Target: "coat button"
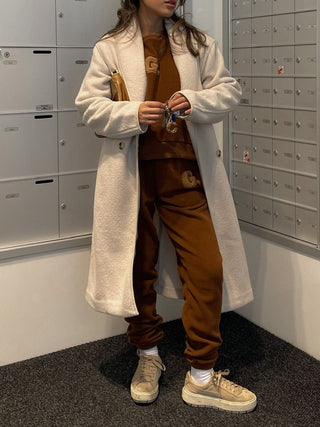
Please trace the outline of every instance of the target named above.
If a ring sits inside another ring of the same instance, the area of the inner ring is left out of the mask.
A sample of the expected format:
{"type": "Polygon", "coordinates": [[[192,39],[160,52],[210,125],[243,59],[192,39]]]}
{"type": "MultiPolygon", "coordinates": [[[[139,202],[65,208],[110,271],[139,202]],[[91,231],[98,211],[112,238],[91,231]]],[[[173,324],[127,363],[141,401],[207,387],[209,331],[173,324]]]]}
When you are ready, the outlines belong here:
{"type": "Polygon", "coordinates": [[[219,148],[216,152],[216,156],[219,157],[221,157],[222,153],[220,149],[219,148]]]}
{"type": "Polygon", "coordinates": [[[119,149],[122,150],[125,148],[125,143],[124,142],[120,142],[119,145],[119,149]]]}

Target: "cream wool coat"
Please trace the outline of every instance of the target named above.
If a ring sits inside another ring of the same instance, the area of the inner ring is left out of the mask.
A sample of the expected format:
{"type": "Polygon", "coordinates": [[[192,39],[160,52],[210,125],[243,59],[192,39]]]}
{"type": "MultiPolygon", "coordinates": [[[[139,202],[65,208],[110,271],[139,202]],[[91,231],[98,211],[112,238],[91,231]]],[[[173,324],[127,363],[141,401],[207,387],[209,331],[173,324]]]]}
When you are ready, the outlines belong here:
{"type": "MultiPolygon", "coordinates": [[[[134,22],[126,33],[98,42],[94,49],[91,63],[76,99],[76,104],[85,124],[98,134],[106,136],[101,153],[97,175],[94,209],[94,220],[89,278],[86,296],[88,302],[95,310],[121,316],[133,316],[138,314],[133,293],[132,272],[135,250],[139,196],[138,147],[139,135],[146,131],[146,127],[141,128],[138,119],[138,108],[145,98],[146,82],[143,42],[139,27],[134,22]],[[131,102],[111,102],[110,81],[113,69],[118,69],[125,82],[131,102]]],[[[185,118],[198,161],[211,215],[223,260],[224,280],[223,311],[231,310],[252,301],[252,293],[245,255],[231,192],[212,124],[218,122],[237,105],[241,92],[238,84],[225,68],[223,59],[213,39],[207,37],[208,48],[200,48],[200,57],[194,58],[188,50],[173,42],[171,34],[172,22],[167,19],[166,24],[173,56],[181,79],[181,92],[191,103],[192,113],[185,118]]],[[[182,298],[182,287],[178,274],[174,249],[163,227],[159,224],[160,247],[158,267],[159,276],[156,286],[157,292],[169,297],[182,298]]]]}

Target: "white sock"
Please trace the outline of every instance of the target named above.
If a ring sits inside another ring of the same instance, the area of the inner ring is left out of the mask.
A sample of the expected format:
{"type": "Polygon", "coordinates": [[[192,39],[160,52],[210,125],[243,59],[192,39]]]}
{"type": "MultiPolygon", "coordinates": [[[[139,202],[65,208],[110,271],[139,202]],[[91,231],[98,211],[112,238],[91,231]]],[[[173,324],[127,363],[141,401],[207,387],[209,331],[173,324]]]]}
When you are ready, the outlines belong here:
{"type": "Polygon", "coordinates": [[[159,347],[155,346],[151,348],[146,350],[140,350],[140,352],[148,356],[159,356],[158,349],[158,348],[159,347]]]}
{"type": "Polygon", "coordinates": [[[205,370],[198,369],[191,367],[191,377],[194,382],[199,385],[204,385],[208,383],[211,377],[211,373],[213,372],[213,369],[205,370]]]}

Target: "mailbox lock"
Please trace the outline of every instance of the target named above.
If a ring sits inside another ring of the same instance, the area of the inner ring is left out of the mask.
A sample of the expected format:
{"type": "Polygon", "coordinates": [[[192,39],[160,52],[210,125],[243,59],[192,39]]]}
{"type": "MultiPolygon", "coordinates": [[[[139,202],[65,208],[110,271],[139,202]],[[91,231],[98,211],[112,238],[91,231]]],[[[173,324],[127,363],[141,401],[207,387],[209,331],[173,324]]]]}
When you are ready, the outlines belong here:
{"type": "Polygon", "coordinates": [[[238,6],[238,2],[236,0],[234,3],[234,7],[237,7],[238,6]]]}
{"type": "Polygon", "coordinates": [[[235,65],[236,64],[238,63],[238,59],[235,58],[234,61],[235,65]]]}
{"type": "Polygon", "coordinates": [[[273,31],[276,32],[278,31],[278,28],[275,26],[274,25],[273,31]]]}
{"type": "Polygon", "coordinates": [[[278,218],[279,214],[278,212],[274,212],[274,217],[277,218],[278,218]]]}
{"type": "Polygon", "coordinates": [[[301,30],[301,25],[296,25],[296,30],[299,31],[301,30]]]}
{"type": "Polygon", "coordinates": [[[65,77],[63,76],[59,76],[59,80],[60,82],[64,82],[65,81],[65,77]]]}
{"type": "Polygon", "coordinates": [[[236,115],[234,115],[234,120],[237,121],[238,120],[238,116],[236,115]]]}
{"type": "Polygon", "coordinates": [[[258,208],[255,204],[253,207],[254,212],[255,211],[259,210],[258,209],[258,208]]]}
{"type": "Polygon", "coordinates": [[[257,118],[255,116],[253,119],[254,124],[255,123],[257,122],[257,118]]]}
{"type": "Polygon", "coordinates": [[[297,95],[300,95],[301,94],[301,90],[299,89],[297,89],[296,92],[297,95]]]}
{"type": "Polygon", "coordinates": [[[301,187],[299,186],[296,187],[297,192],[301,193],[299,192],[301,192],[301,187]]]}
{"type": "Polygon", "coordinates": [[[257,59],[255,58],[254,57],[252,61],[254,65],[255,64],[257,63],[257,59]]]}
{"type": "Polygon", "coordinates": [[[255,87],[253,90],[253,93],[257,93],[257,89],[255,87]]]}
{"type": "Polygon", "coordinates": [[[253,179],[256,183],[258,181],[258,177],[256,176],[255,175],[253,179]]]}
{"type": "Polygon", "coordinates": [[[297,57],[296,60],[297,63],[300,63],[301,61],[301,57],[297,57]]]}
{"type": "Polygon", "coordinates": [[[279,59],[275,58],[273,60],[274,64],[277,64],[278,60],[279,59]]]}
{"type": "Polygon", "coordinates": [[[273,122],[276,127],[278,124],[278,120],[275,119],[273,122]]]}
{"type": "Polygon", "coordinates": [[[237,149],[238,149],[238,144],[236,144],[238,143],[234,144],[234,148],[237,149]]]}
{"type": "Polygon", "coordinates": [[[59,12],[58,15],[59,18],[63,18],[63,16],[64,16],[62,12],[59,12]]]}
{"type": "Polygon", "coordinates": [[[253,149],[254,152],[257,152],[257,148],[256,145],[253,149]]]}
{"type": "Polygon", "coordinates": [[[60,208],[63,210],[65,210],[67,206],[65,203],[61,203],[60,208]]]}
{"type": "Polygon", "coordinates": [[[276,89],[273,90],[274,94],[278,94],[278,90],[276,89]]]}
{"type": "Polygon", "coordinates": [[[296,222],[297,222],[297,225],[301,225],[302,221],[302,220],[298,218],[296,222]]]}
{"type": "Polygon", "coordinates": [[[237,36],[238,35],[238,31],[234,31],[234,35],[237,36]]]}
{"type": "Polygon", "coordinates": [[[234,175],[236,177],[238,177],[238,172],[235,172],[234,175]]]}
{"type": "Polygon", "coordinates": [[[60,139],[59,142],[60,145],[63,146],[67,143],[66,142],[64,139],[60,139]]]}
{"type": "Polygon", "coordinates": [[[256,34],[258,32],[256,31],[258,30],[254,29],[252,30],[253,34],[256,34]]]}
{"type": "Polygon", "coordinates": [[[297,154],[296,157],[297,160],[300,160],[301,159],[301,155],[299,154],[297,154]]]}
{"type": "Polygon", "coordinates": [[[301,126],[301,122],[297,122],[296,125],[297,128],[300,128],[301,126]]]}
{"type": "Polygon", "coordinates": [[[278,152],[279,154],[278,150],[275,149],[274,152],[274,156],[278,156],[278,152]]]}
{"type": "Polygon", "coordinates": [[[279,184],[278,181],[274,181],[274,186],[277,187],[278,187],[279,184]]]}

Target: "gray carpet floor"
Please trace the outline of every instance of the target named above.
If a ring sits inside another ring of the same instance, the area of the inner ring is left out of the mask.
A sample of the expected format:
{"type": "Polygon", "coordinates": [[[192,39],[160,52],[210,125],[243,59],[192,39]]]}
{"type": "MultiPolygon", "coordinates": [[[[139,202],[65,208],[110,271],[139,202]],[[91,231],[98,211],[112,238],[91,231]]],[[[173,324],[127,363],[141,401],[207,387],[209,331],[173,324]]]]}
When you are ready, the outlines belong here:
{"type": "Polygon", "coordinates": [[[258,405],[254,412],[246,414],[234,414],[207,408],[195,408],[184,404],[181,398],[181,391],[188,366],[183,356],[185,334],[180,319],[163,324],[165,335],[160,347],[160,352],[167,369],[162,378],[160,395],[152,405],[138,406],[131,400],[129,391],[130,383],[137,361],[135,349],[128,345],[125,334],[68,349],[0,368],[0,427],[21,426],[29,427],[78,426],[146,427],[161,426],[175,427],[228,426],[257,426],[320,427],[320,362],[234,313],[227,313],[222,316],[221,330],[224,341],[220,351],[216,369],[230,368],[231,372],[228,378],[254,391],[258,397],[258,405]]]}

